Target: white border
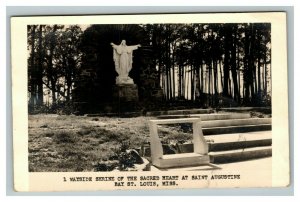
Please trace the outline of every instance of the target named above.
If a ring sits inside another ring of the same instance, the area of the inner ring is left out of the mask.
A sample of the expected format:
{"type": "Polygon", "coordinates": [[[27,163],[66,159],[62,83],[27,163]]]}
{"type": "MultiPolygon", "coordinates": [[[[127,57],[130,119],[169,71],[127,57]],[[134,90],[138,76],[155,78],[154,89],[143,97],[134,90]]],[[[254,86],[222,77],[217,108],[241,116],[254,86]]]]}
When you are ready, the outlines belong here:
{"type": "MultiPolygon", "coordinates": [[[[143,23],[209,23],[240,22],[268,22],[272,23],[272,87],[272,111],[273,115],[272,119],[273,150],[273,166],[272,170],[273,180],[273,186],[287,186],[289,182],[289,151],[287,98],[287,67],[285,13],[252,13],[212,14],[152,15],[144,15],[140,16],[136,15],[106,16],[67,16],[45,17],[34,17],[12,18],[12,47],[13,103],[14,145],[14,149],[15,175],[15,188],[20,191],[35,190],[64,190],[62,185],[57,182],[51,183],[50,180],[57,180],[62,177],[62,173],[49,173],[30,173],[24,168],[28,168],[27,153],[28,153],[27,136],[28,136],[27,125],[28,120],[27,115],[27,54],[25,54],[27,49],[27,24],[51,24],[55,23],[60,24],[107,24],[134,23],[138,24],[143,23]],[[36,186],[36,183],[32,183],[35,178],[35,182],[43,179],[47,181],[47,186],[36,186]],[[282,78],[285,74],[286,78],[282,78]]],[[[247,171],[246,173],[241,170],[239,171],[249,178],[247,183],[246,181],[240,184],[212,185],[219,187],[234,187],[238,186],[247,187],[253,187],[268,186],[263,181],[249,181],[252,175],[262,175],[260,180],[264,177],[264,173],[247,171]]],[[[88,186],[82,183],[82,187],[73,186],[73,188],[69,187],[64,187],[68,190],[83,190],[81,189],[94,190],[105,189],[110,187],[99,187],[95,184],[88,186]]],[[[83,173],[94,177],[96,173],[83,173]]],[[[199,186],[208,186],[204,184],[199,186]]],[[[63,173],[66,177],[67,174],[63,173]]]]}

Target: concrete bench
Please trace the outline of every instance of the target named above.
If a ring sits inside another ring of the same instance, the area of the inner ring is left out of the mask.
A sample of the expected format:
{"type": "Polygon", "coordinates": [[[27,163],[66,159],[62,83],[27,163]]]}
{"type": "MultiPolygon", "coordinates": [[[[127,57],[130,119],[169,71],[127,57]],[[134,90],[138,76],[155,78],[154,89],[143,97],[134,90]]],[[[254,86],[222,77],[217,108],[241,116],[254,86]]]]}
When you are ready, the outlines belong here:
{"type": "Polygon", "coordinates": [[[149,121],[150,133],[150,137],[151,157],[153,165],[159,168],[168,168],[181,167],[203,165],[210,163],[208,153],[208,145],[205,140],[203,135],[201,123],[201,118],[182,118],[180,119],[169,119],[151,120],[149,121]],[[158,131],[158,125],[167,124],[179,124],[181,123],[192,123],[193,127],[193,141],[194,151],[191,153],[177,154],[167,155],[163,155],[163,151],[162,144],[159,138],[158,131]]]}

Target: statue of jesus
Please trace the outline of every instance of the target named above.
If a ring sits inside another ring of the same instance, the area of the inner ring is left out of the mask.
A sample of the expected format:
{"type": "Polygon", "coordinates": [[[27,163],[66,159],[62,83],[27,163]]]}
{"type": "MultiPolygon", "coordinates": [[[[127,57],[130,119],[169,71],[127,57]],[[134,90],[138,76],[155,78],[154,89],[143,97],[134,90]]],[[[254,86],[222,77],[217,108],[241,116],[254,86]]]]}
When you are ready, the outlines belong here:
{"type": "Polygon", "coordinates": [[[139,44],[137,45],[127,46],[125,40],[122,40],[120,45],[116,45],[113,43],[111,43],[111,44],[113,48],[113,57],[115,65],[116,72],[118,73],[118,77],[116,79],[116,84],[134,84],[133,80],[128,76],[129,73],[132,68],[132,52],[142,46],[139,44]]]}

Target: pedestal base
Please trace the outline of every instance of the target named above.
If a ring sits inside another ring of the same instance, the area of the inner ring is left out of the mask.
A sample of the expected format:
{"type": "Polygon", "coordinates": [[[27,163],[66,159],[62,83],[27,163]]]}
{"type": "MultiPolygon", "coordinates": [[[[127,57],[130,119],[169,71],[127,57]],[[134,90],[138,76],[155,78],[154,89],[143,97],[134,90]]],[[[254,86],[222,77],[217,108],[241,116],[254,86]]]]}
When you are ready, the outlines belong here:
{"type": "Polygon", "coordinates": [[[133,84],[118,84],[114,86],[113,87],[113,100],[114,106],[116,106],[118,111],[123,112],[130,112],[138,110],[138,104],[139,100],[138,93],[138,89],[137,85],[133,84]]]}
{"type": "Polygon", "coordinates": [[[122,85],[126,84],[124,85],[129,84],[134,85],[134,82],[132,78],[131,80],[131,78],[127,76],[128,77],[122,77],[118,76],[116,79],[116,84],[118,85],[122,85]]]}
{"type": "Polygon", "coordinates": [[[133,84],[120,84],[113,86],[113,95],[114,101],[126,102],[131,101],[138,102],[138,90],[137,85],[133,84]]]}

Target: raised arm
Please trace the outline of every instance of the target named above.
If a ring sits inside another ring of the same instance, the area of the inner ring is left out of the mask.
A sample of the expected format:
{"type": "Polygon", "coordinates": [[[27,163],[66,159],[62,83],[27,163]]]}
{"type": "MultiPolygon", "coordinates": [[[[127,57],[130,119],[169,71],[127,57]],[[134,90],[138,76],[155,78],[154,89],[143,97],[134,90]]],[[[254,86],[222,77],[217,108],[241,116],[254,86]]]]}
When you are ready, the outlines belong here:
{"type": "Polygon", "coordinates": [[[110,45],[114,48],[118,45],[115,45],[115,44],[111,42],[110,45]]]}
{"type": "Polygon", "coordinates": [[[139,44],[137,45],[128,46],[131,50],[135,50],[139,48],[140,47],[142,46],[139,44]]]}

